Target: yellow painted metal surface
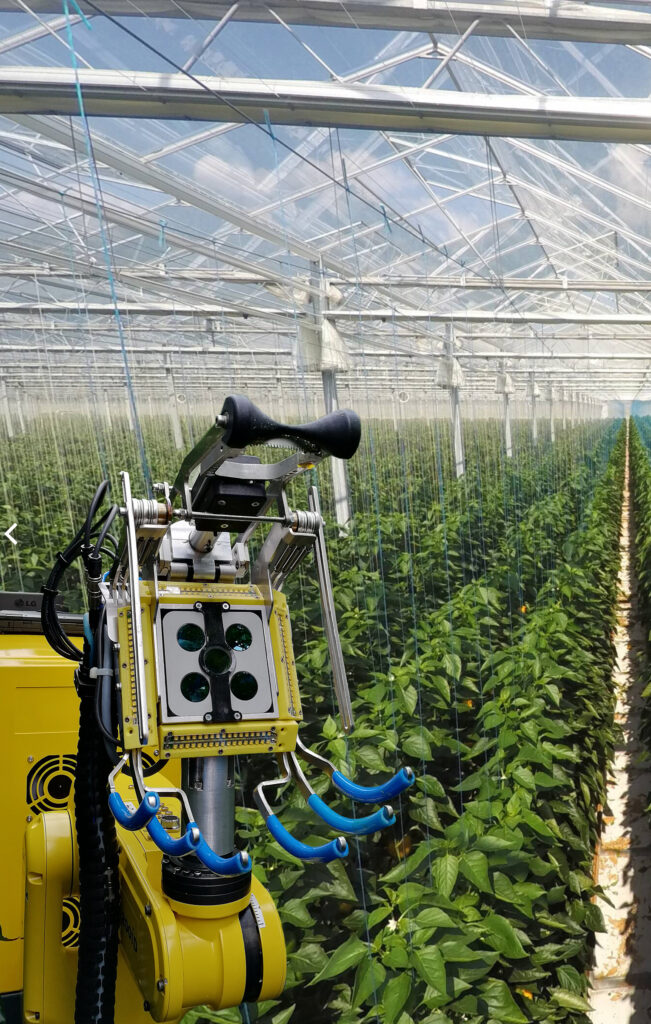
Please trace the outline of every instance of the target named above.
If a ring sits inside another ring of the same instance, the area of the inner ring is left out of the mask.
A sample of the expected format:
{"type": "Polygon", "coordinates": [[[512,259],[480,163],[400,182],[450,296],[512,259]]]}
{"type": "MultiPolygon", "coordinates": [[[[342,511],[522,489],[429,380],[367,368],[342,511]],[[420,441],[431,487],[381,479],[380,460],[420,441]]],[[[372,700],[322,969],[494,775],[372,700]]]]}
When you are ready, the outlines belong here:
{"type": "MultiPolygon", "coordinates": [[[[150,723],[158,722],[158,742],[162,757],[169,759],[197,756],[254,754],[263,752],[280,753],[295,749],[298,724],[303,719],[286,598],[282,593],[274,591],[272,612],[268,622],[278,689],[278,717],[274,719],[249,720],[232,723],[162,723],[158,708],[155,653],[152,614],[156,598],[151,584],[143,581],[141,587],[142,629],[146,677],[147,711],[150,723]]],[[[263,595],[257,587],[246,584],[224,584],[164,583],[159,586],[158,598],[162,606],[226,601],[258,608],[266,607],[263,595]]],[[[136,700],[129,608],[123,607],[118,616],[118,638],[120,645],[120,681],[122,689],[122,726],[126,749],[138,747],[138,730],[135,722],[136,700]]]]}
{"type": "MultiPolygon", "coordinates": [[[[78,884],[73,795],[78,723],[78,700],[73,681],[74,665],[53,653],[42,636],[0,635],[0,766],[4,788],[5,827],[0,852],[0,873],[10,882],[0,888],[0,925],[5,941],[0,941],[0,992],[24,990],[25,1021],[43,1024],[69,1024],[73,1020],[77,962],[78,884]]],[[[227,907],[198,908],[170,902],[161,891],[161,853],[144,830],[133,834],[119,827],[122,918],[115,1019],[122,1024],[144,1024],[152,1019],[173,1024],[196,1004],[208,1004],[217,1009],[240,1004],[246,982],[244,942],[238,915],[249,901],[242,899],[227,907]]],[[[259,932],[263,955],[263,981],[260,999],[276,998],[283,990],[286,972],[284,939],[277,910],[263,886],[254,877],[251,888],[263,920],[259,932]]],[[[289,706],[300,714],[294,666],[286,654],[291,650],[285,599],[278,594],[271,626],[278,677],[284,687],[278,709],[286,716],[289,706]]],[[[180,783],[180,761],[173,757],[164,772],[148,780],[152,786],[177,787],[180,783]]],[[[296,739],[297,719],[273,720],[281,738],[277,749],[291,749],[296,739]]],[[[117,784],[125,802],[138,802],[129,778],[122,773],[117,784]]],[[[149,662],[148,697],[156,714],[153,656],[149,662]]],[[[169,797],[161,810],[181,813],[176,801],[169,797]]],[[[233,587],[219,588],[222,599],[233,598],[233,587]]],[[[249,594],[250,604],[262,603],[258,592],[249,594]]],[[[159,749],[148,748],[145,752],[154,760],[159,749]]],[[[187,592],[187,602],[196,600],[196,593],[187,592]]],[[[151,599],[145,593],[143,607],[151,599]]]]}
{"type": "MultiPolygon", "coordinates": [[[[230,904],[211,907],[194,906],[168,900],[160,888],[162,855],[145,830],[133,833],[118,827],[118,837],[121,845],[120,860],[122,911],[121,948],[137,981],[142,997],[149,1003],[151,1016],[157,1022],[173,1022],[193,1006],[206,1004],[217,1010],[242,1003],[247,978],[244,942],[239,916],[251,900],[249,895],[230,904]]],[[[284,987],[286,972],[285,943],[278,913],[270,896],[258,880],[252,878],[252,893],[257,902],[263,925],[259,929],[263,958],[263,983],[260,999],[279,997],[284,987]]],[[[163,774],[153,777],[150,784],[163,788],[168,784],[163,774]]],[[[121,776],[119,785],[124,801],[129,800],[127,781],[121,776]]]]}
{"type": "MultiPolygon", "coordinates": [[[[25,962],[23,1008],[25,1024],[71,1024],[74,1014],[77,962],[77,945],[64,945],[62,938],[62,907],[66,900],[78,898],[78,861],[73,824],[69,810],[42,814],[29,825],[25,836],[26,860],[25,962]]],[[[151,1015],[144,1010],[144,1001],[124,956],[124,949],[121,945],[118,955],[115,1020],[121,1024],[151,1024],[151,1015]]]]}
{"type": "MultiPolygon", "coordinates": [[[[42,636],[0,635],[0,774],[3,790],[3,840],[0,846],[0,927],[5,941],[0,941],[0,992],[19,991],[23,985],[24,852],[26,826],[44,812],[65,810],[72,799],[74,770],[77,740],[78,700],[73,683],[74,665],[54,653],[42,636]]],[[[59,908],[59,931],[61,927],[61,908],[59,908]]]]}

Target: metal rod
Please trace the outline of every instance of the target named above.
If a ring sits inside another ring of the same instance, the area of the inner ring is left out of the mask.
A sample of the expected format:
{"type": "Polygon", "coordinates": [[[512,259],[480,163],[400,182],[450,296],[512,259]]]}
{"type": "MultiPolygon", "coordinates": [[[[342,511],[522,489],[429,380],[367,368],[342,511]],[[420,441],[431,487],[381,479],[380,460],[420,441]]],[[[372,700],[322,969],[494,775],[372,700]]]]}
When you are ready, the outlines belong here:
{"type": "Polygon", "coordinates": [[[142,624],[140,598],[139,573],[136,531],[133,509],[129,474],[122,470],[121,475],[126,517],[126,531],[129,572],[129,587],[131,618],[131,631],[134,661],[134,680],[136,695],[139,737],[141,745],[146,745],[149,737],[144,658],[142,639],[142,624]]]}
{"type": "Polygon", "coordinates": [[[354,719],[350,694],[337,622],[321,513],[317,489],[311,486],[308,493],[308,508],[317,514],[319,525],[315,533],[315,553],[319,586],[324,618],[324,628],[329,648],[334,687],[344,732],[351,733],[354,726],[354,719]]]}

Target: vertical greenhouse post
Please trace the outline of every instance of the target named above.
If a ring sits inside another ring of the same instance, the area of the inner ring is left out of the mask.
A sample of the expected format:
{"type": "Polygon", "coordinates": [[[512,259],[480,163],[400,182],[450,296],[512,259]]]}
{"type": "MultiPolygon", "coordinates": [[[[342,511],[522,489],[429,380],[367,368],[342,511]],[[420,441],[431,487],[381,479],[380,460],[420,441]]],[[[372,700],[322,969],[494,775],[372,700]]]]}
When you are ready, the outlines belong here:
{"type": "Polygon", "coordinates": [[[14,435],[12,420],[10,411],[6,383],[4,377],[0,377],[0,411],[5,421],[8,438],[12,438],[14,435]]]}
{"type": "Polygon", "coordinates": [[[167,354],[165,362],[165,373],[167,388],[169,409],[172,424],[174,443],[177,450],[183,449],[183,438],[180,420],[178,413],[173,372],[171,361],[171,357],[167,354]]]}
{"type": "MultiPolygon", "coordinates": [[[[318,349],[325,409],[326,413],[330,413],[339,408],[337,384],[337,372],[348,369],[349,363],[345,341],[335,325],[327,316],[328,310],[341,304],[344,295],[325,279],[323,268],[321,262],[312,262],[311,267],[311,278],[312,290],[309,301],[313,311],[315,328],[318,339],[318,349]]],[[[352,515],[352,505],[346,467],[344,461],[332,457],[330,461],[336,521],[341,530],[346,530],[352,515]]]]}
{"type": "Polygon", "coordinates": [[[495,393],[503,395],[505,456],[511,459],[513,454],[512,443],[510,397],[514,392],[514,385],[511,377],[506,371],[504,361],[502,363],[496,377],[495,393]]]}
{"type": "Polygon", "coordinates": [[[436,385],[450,391],[451,426],[454,464],[456,477],[461,477],[465,472],[465,462],[460,397],[460,390],[463,385],[464,377],[462,369],[454,354],[454,335],[452,325],[447,325],[447,335],[445,345],[445,354],[440,357],[436,385]]]}
{"type": "Polygon", "coordinates": [[[562,427],[564,431],[567,426],[567,391],[564,387],[561,391],[562,419],[562,427]]]}
{"type": "Polygon", "coordinates": [[[550,439],[553,444],[555,441],[555,431],[554,408],[554,398],[553,389],[550,385],[548,392],[549,410],[550,432],[550,439]]]}
{"type": "Polygon", "coordinates": [[[532,440],[534,444],[537,444],[538,437],[537,422],[537,400],[540,396],[540,390],[535,381],[535,377],[532,371],[530,375],[529,385],[527,391],[527,395],[531,400],[531,414],[532,440]]]}
{"type": "Polygon", "coordinates": [[[104,405],[105,413],[108,429],[110,430],[112,427],[111,409],[109,396],[108,389],[105,388],[103,393],[104,399],[104,405]]]}
{"type": "Polygon", "coordinates": [[[20,433],[24,434],[26,430],[25,421],[23,413],[23,408],[21,395],[21,391],[17,388],[15,392],[15,404],[16,414],[18,421],[19,429],[20,433]]]}

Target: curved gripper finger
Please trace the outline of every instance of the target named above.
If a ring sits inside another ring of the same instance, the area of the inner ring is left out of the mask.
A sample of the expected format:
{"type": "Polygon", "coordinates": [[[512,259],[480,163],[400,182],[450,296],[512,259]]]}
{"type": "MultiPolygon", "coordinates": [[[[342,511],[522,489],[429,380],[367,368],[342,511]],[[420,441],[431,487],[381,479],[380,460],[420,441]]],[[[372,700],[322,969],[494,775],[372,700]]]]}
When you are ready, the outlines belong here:
{"type": "Polygon", "coordinates": [[[340,815],[331,808],[316,794],[311,794],[307,800],[308,804],[320,818],[333,828],[355,835],[368,835],[394,824],[396,819],[391,808],[386,805],[379,810],[370,815],[355,819],[340,815]]]}
{"type": "Polygon", "coordinates": [[[164,828],[155,816],[147,824],[147,830],[151,838],[162,852],[171,856],[181,856],[195,851],[201,839],[201,834],[195,822],[189,823],[184,834],[178,839],[172,838],[164,828]]]}
{"type": "Polygon", "coordinates": [[[246,851],[241,851],[227,858],[220,856],[214,852],[202,835],[194,851],[201,862],[216,874],[225,875],[243,874],[251,871],[251,859],[246,851]]]}
{"type": "Polygon", "coordinates": [[[108,801],[109,807],[115,819],[121,826],[130,831],[142,830],[157,813],[160,808],[160,797],[156,791],[147,791],[140,805],[134,813],[129,810],[119,793],[112,791],[109,796],[108,801]]]}
{"type": "Polygon", "coordinates": [[[275,815],[269,815],[266,820],[267,827],[280,846],[292,855],[303,861],[320,861],[326,863],[345,857],[348,853],[348,844],[342,836],[325,844],[313,847],[301,842],[293,837],[284,827],[275,815]]]}
{"type": "Polygon", "coordinates": [[[411,768],[405,767],[385,783],[370,787],[358,785],[337,770],[332,773],[332,782],[342,793],[359,802],[376,803],[383,802],[401,793],[411,786],[415,780],[415,774],[411,768]]]}

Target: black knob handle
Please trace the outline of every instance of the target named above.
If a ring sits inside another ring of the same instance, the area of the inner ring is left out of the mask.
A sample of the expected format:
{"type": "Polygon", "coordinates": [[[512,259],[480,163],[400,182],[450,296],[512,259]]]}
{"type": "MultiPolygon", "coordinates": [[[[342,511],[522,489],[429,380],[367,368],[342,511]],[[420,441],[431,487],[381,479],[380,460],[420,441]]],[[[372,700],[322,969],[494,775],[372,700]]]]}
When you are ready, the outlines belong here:
{"type": "Polygon", "coordinates": [[[357,450],[361,435],[361,422],[357,414],[350,410],[337,410],[311,423],[296,425],[283,424],[272,419],[260,410],[246,396],[234,395],[226,398],[221,413],[228,418],[223,440],[230,447],[240,449],[252,444],[257,444],[276,439],[286,439],[298,443],[303,450],[314,453],[321,452],[342,459],[350,459],[357,450]]]}

